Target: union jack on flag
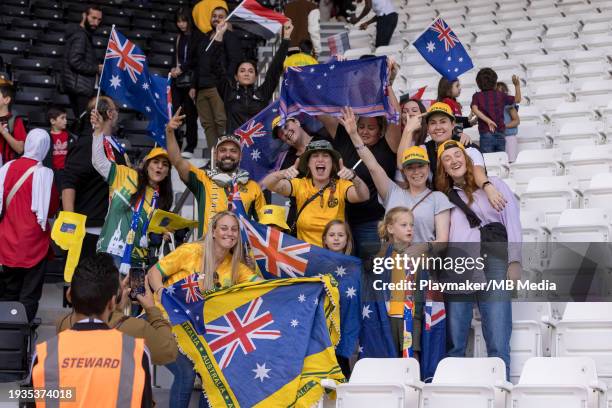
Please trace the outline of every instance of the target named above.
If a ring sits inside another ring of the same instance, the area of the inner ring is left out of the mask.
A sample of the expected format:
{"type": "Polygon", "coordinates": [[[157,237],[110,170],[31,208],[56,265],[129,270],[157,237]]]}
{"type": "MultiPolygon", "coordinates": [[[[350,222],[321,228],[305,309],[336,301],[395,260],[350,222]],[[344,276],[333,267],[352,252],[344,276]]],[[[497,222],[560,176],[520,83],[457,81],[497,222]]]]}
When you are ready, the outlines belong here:
{"type": "Polygon", "coordinates": [[[262,297],[258,297],[240,308],[233,310],[210,323],[205,325],[206,331],[206,338],[211,349],[214,354],[222,353],[221,358],[217,360],[221,369],[228,367],[238,349],[245,355],[255,351],[257,347],[254,340],[275,340],[281,337],[281,331],[272,329],[268,326],[273,325],[274,321],[271,311],[265,311],[260,314],[260,309],[263,303],[262,297]]]}
{"type": "Polygon", "coordinates": [[[438,33],[438,40],[443,41],[445,48],[446,52],[455,47],[455,45],[459,40],[452,31],[450,27],[440,18],[437,18],[433,23],[430,29],[438,33]]]}
{"type": "Polygon", "coordinates": [[[254,120],[250,120],[246,125],[246,128],[242,127],[235,130],[235,134],[240,137],[241,143],[243,147],[251,147],[255,143],[254,138],[263,137],[267,134],[263,124],[254,120]]]}
{"type": "Polygon", "coordinates": [[[306,256],[310,251],[311,245],[307,243],[299,241],[287,234],[282,233],[275,228],[266,227],[263,235],[249,222],[241,216],[242,225],[246,227],[249,242],[254,254],[255,259],[258,263],[262,262],[263,269],[278,278],[285,277],[304,277],[308,264],[308,260],[306,256]]]}
{"type": "Polygon", "coordinates": [[[185,303],[191,303],[196,302],[203,299],[203,297],[200,291],[196,275],[192,274],[187,277],[181,285],[181,289],[185,290],[185,303]]]}
{"type": "Polygon", "coordinates": [[[132,81],[136,83],[138,80],[137,76],[143,73],[144,63],[146,59],[145,55],[141,54],[135,53],[136,45],[126,38],[123,45],[114,28],[113,28],[111,32],[110,38],[106,52],[105,59],[118,59],[117,64],[118,68],[122,70],[127,71],[132,81]]]}

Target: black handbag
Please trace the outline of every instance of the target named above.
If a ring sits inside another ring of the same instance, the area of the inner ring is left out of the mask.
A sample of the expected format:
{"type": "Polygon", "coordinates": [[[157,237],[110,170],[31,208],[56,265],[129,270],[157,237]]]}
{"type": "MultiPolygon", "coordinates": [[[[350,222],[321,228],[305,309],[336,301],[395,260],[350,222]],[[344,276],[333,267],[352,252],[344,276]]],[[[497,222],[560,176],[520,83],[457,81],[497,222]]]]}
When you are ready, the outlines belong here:
{"type": "Polygon", "coordinates": [[[449,200],[464,212],[471,228],[479,228],[481,235],[481,254],[493,255],[502,259],[507,259],[508,255],[507,248],[507,244],[508,240],[506,227],[501,222],[494,222],[481,226],[482,221],[465,202],[461,199],[456,190],[452,189],[448,194],[449,200]]]}
{"type": "Polygon", "coordinates": [[[174,86],[177,88],[183,89],[187,88],[191,88],[193,84],[193,73],[190,71],[188,71],[183,73],[179,76],[174,79],[174,86]]]}

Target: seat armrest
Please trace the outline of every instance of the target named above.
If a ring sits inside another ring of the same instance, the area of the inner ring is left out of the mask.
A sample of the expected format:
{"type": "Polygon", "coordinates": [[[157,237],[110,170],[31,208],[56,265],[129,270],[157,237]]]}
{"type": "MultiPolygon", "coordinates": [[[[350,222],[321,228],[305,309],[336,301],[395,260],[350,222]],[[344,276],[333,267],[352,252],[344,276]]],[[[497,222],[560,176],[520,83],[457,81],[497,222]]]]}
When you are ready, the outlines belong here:
{"type": "Polygon", "coordinates": [[[321,386],[322,386],[327,389],[334,390],[336,390],[337,386],[336,382],[334,380],[330,379],[324,379],[322,380],[321,381],[321,386]]]}
{"type": "Polygon", "coordinates": [[[589,383],[589,385],[590,387],[595,390],[603,394],[605,394],[607,390],[607,385],[601,381],[599,380],[589,383]]]}
{"type": "Polygon", "coordinates": [[[414,380],[405,383],[406,386],[413,388],[417,390],[422,390],[422,389],[425,384],[423,381],[418,380],[414,380]]]}
{"type": "Polygon", "coordinates": [[[554,328],[556,327],[556,320],[548,316],[542,316],[541,318],[541,322],[550,326],[554,328]]]}
{"type": "Polygon", "coordinates": [[[504,380],[504,381],[499,380],[495,382],[495,387],[499,388],[505,391],[510,393],[512,391],[513,385],[513,384],[509,382],[504,380]]]}

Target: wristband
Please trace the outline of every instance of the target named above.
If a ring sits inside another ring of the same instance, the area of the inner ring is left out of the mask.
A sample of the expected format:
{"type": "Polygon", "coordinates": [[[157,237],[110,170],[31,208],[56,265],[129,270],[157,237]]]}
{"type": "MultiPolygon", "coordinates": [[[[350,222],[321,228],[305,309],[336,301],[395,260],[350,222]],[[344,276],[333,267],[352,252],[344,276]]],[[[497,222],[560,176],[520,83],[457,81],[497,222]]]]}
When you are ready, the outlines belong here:
{"type": "Polygon", "coordinates": [[[488,180],[484,182],[481,188],[484,190],[484,189],[487,185],[491,185],[491,182],[488,180]]]}
{"type": "Polygon", "coordinates": [[[364,144],[362,144],[358,146],[355,146],[356,151],[358,151],[366,147],[366,145],[364,144]]]}

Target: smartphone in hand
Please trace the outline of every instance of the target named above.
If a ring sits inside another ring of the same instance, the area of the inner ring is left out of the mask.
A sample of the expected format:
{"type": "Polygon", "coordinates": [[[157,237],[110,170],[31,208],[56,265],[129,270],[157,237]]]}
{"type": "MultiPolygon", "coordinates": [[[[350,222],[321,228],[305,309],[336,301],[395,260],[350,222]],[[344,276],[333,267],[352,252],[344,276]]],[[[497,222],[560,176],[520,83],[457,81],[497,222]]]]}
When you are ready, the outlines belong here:
{"type": "Polygon", "coordinates": [[[137,295],[145,295],[145,286],[144,288],[145,280],[145,276],[146,272],[144,268],[131,268],[129,274],[129,278],[130,286],[131,290],[129,295],[131,300],[137,301],[137,295]]]}

